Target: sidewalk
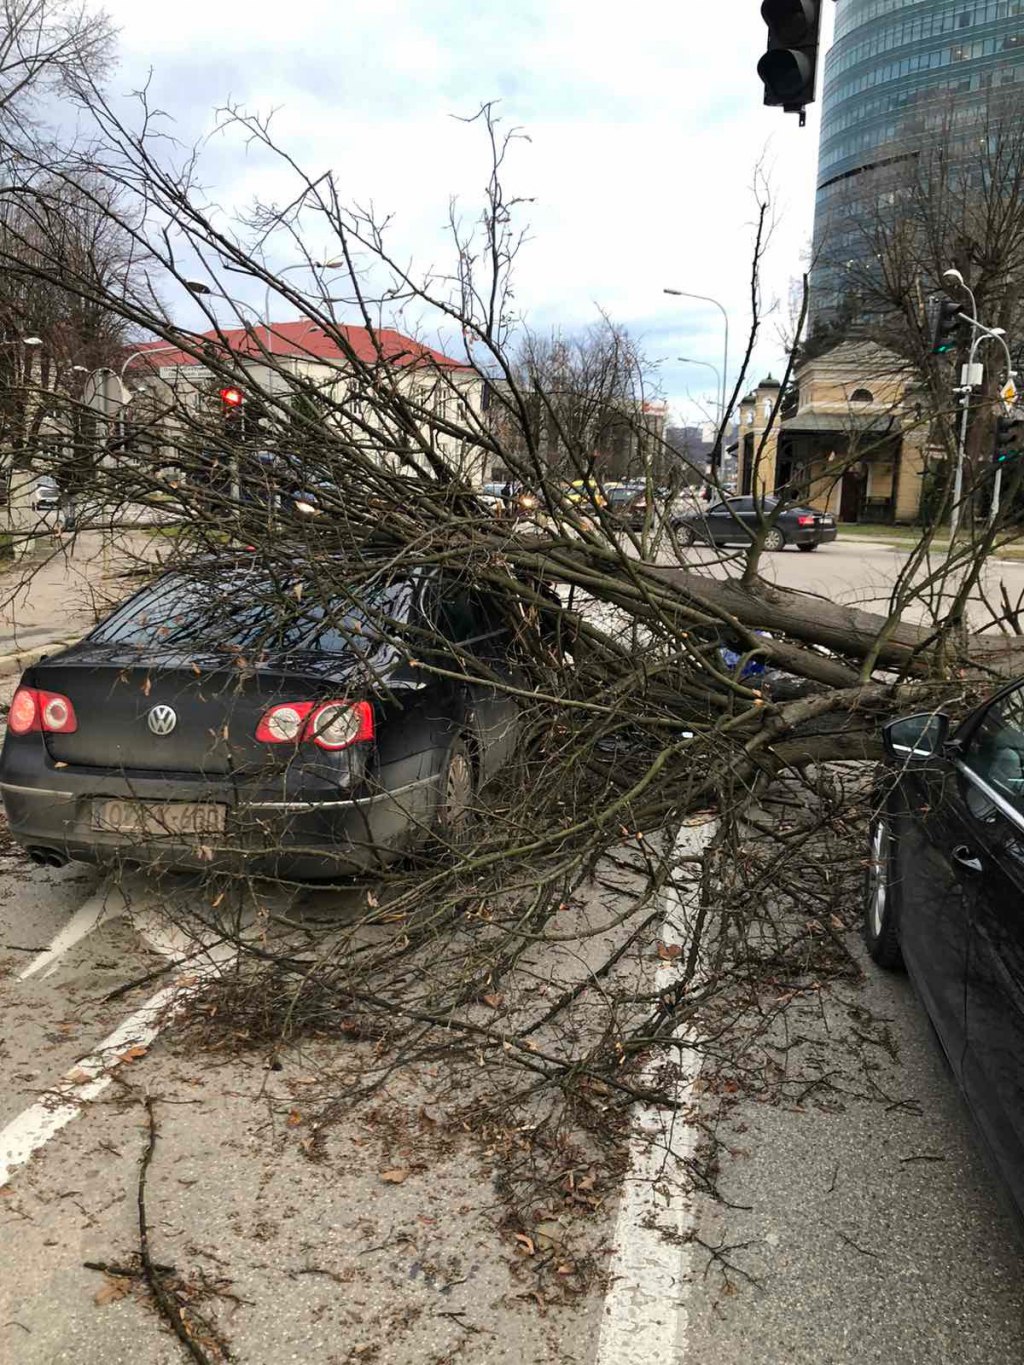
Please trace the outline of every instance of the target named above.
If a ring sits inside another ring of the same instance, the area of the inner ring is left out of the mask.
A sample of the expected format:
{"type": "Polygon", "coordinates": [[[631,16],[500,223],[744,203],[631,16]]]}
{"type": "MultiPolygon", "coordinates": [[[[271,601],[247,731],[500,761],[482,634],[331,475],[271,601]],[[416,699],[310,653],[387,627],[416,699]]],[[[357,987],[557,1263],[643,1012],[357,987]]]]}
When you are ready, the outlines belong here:
{"type": "Polygon", "coordinates": [[[19,671],[44,652],[80,638],[114,602],[130,590],[122,575],[143,558],[152,558],[156,548],[151,537],[136,533],[120,536],[116,542],[100,532],[86,532],[49,543],[43,554],[11,564],[0,576],[0,677],[19,671]]]}

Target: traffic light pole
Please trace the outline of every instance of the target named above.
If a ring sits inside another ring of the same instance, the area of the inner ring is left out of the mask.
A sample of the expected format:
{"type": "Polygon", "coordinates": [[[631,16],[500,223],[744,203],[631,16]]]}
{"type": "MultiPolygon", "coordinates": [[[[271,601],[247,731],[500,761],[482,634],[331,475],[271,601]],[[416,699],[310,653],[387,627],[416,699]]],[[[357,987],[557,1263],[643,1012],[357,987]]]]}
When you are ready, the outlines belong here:
{"type": "MultiPolygon", "coordinates": [[[[955,540],[959,525],[963,483],[963,471],[966,455],[966,447],[972,386],[967,382],[960,387],[961,399],[961,413],[950,525],[950,540],[955,540]]],[[[1014,375],[1012,358],[1007,344],[1002,334],[980,324],[976,317],[962,314],[964,320],[969,321],[974,332],[967,365],[967,374],[969,379],[980,344],[987,340],[996,340],[1002,345],[1006,359],[1008,379],[1014,375]]],[[[1001,468],[997,467],[994,481],[990,521],[997,515],[1001,490],[1001,468]]]]}
{"type": "MultiPolygon", "coordinates": [[[[1002,464],[996,466],[990,505],[989,520],[989,526],[993,525],[998,515],[1000,503],[1002,476],[1002,464]]],[[[999,341],[1003,348],[1007,366],[1007,378],[1008,382],[1015,377],[1012,358],[1008,345],[1003,336],[990,333],[986,335],[999,341]]]]}

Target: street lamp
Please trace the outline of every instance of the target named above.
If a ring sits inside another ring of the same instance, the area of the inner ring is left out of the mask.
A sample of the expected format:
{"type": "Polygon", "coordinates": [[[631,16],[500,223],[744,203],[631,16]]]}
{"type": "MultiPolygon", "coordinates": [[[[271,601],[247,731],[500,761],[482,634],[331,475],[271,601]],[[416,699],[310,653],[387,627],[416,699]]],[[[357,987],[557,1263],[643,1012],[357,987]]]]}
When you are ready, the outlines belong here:
{"type": "Polygon", "coordinates": [[[728,375],[729,338],[729,319],[727,311],[720,301],[712,297],[672,288],[665,287],[663,293],[673,296],[690,298],[709,303],[718,308],[722,313],[724,324],[724,340],[723,363],[721,378],[721,419],[717,447],[712,456],[712,467],[717,474],[724,452],[728,399],[727,389],[728,375]]]}
{"type": "Polygon", "coordinates": [[[173,345],[165,345],[136,351],[128,356],[120,368],[119,375],[119,379],[123,382],[125,372],[129,365],[139,358],[167,352],[177,351],[181,348],[173,345]]]}
{"type": "MultiPolygon", "coordinates": [[[[961,416],[956,461],[950,525],[950,551],[951,555],[959,524],[970,405],[972,372],[978,348],[984,340],[998,340],[1002,346],[1007,364],[1008,380],[1014,377],[1012,359],[1005,337],[1005,329],[988,327],[978,322],[976,297],[957,268],[949,268],[943,272],[942,278],[967,295],[971,306],[971,314],[961,313],[972,327],[972,340],[967,365],[961,377],[961,416]]],[[[1001,469],[997,469],[993,489],[992,506],[997,512],[1000,494],[1001,469]]]]}
{"type": "Polygon", "coordinates": [[[680,363],[692,365],[697,365],[711,369],[716,376],[717,386],[720,392],[722,383],[720,370],[714,365],[709,362],[704,361],[693,358],[680,356],[676,359],[680,363]]]}
{"type": "MultiPolygon", "coordinates": [[[[335,260],[330,260],[323,262],[299,262],[282,267],[277,273],[278,276],[297,270],[311,269],[315,273],[329,269],[342,268],[347,262],[335,260]]],[[[270,318],[270,299],[272,283],[268,282],[265,289],[264,312],[264,321],[267,351],[272,354],[273,344],[272,324],[270,318]]]]}
{"type": "Polygon", "coordinates": [[[0,341],[1,345],[22,345],[28,347],[39,347],[44,344],[42,339],[36,336],[20,337],[11,338],[0,341]]]}

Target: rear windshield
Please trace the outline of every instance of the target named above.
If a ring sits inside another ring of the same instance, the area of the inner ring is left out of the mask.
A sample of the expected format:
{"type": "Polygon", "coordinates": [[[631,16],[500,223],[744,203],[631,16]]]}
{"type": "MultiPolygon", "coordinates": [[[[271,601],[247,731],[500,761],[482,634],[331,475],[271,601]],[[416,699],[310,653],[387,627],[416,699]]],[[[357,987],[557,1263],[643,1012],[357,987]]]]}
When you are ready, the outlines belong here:
{"type": "Polygon", "coordinates": [[[339,596],[326,600],[302,579],[276,584],[262,575],[239,571],[211,579],[169,574],[125,603],[94,630],[90,639],[142,649],[267,650],[275,652],[314,649],[329,653],[347,653],[369,640],[376,640],[408,619],[414,589],[408,579],[353,588],[352,599],[339,596]]]}

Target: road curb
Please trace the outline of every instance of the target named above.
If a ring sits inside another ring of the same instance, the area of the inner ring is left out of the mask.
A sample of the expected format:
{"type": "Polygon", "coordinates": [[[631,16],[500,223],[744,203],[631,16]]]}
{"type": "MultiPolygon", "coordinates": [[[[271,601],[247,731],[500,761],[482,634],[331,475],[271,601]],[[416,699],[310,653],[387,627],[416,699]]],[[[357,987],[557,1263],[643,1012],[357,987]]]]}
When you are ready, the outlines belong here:
{"type": "Polygon", "coordinates": [[[20,672],[38,661],[43,657],[58,650],[68,647],[81,637],[79,636],[65,638],[51,639],[38,646],[0,654],[0,681],[20,672]]]}

